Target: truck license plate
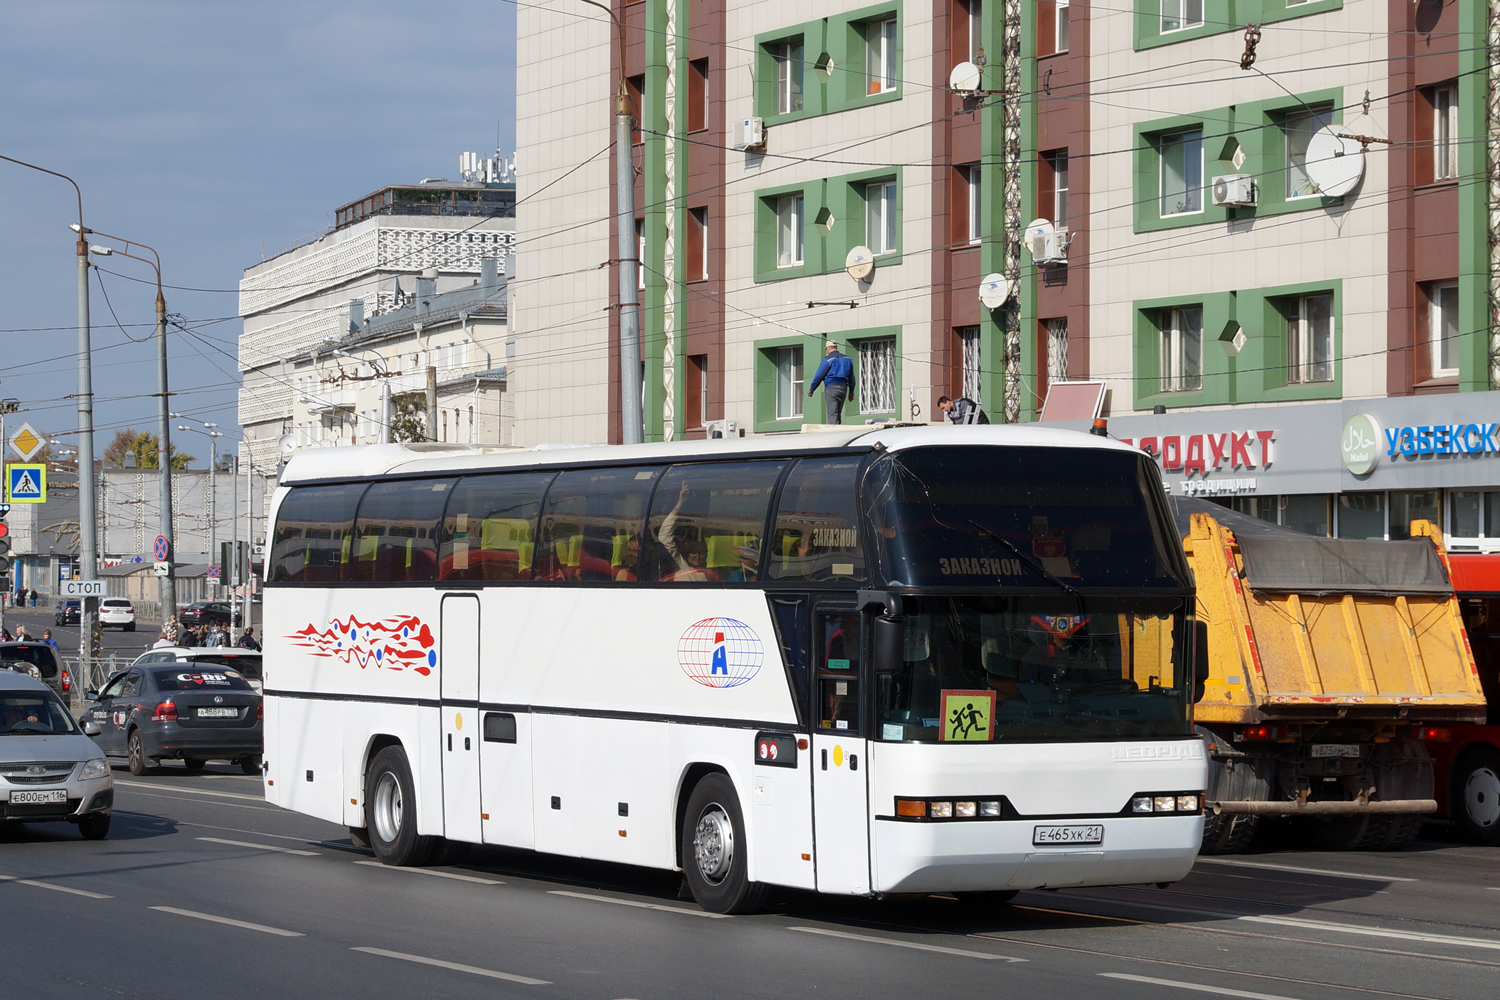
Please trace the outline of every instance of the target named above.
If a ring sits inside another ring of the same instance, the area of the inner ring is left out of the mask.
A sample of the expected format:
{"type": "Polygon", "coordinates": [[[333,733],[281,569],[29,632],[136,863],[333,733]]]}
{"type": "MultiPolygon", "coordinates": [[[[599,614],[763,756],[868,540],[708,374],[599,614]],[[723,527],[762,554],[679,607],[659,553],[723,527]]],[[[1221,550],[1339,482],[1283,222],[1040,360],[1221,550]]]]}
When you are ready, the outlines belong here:
{"type": "Polygon", "coordinates": [[[1038,826],[1034,828],[1033,845],[1072,845],[1076,844],[1091,845],[1101,844],[1104,832],[1103,825],[1070,825],[1066,826],[1038,826]]]}
{"type": "Polygon", "coordinates": [[[67,798],[66,789],[57,789],[53,790],[13,790],[10,795],[10,803],[14,805],[29,804],[53,804],[66,802],[67,798]]]}
{"type": "Polygon", "coordinates": [[[1310,753],[1312,758],[1358,758],[1360,754],[1360,746],[1356,744],[1312,744],[1310,753]]]}

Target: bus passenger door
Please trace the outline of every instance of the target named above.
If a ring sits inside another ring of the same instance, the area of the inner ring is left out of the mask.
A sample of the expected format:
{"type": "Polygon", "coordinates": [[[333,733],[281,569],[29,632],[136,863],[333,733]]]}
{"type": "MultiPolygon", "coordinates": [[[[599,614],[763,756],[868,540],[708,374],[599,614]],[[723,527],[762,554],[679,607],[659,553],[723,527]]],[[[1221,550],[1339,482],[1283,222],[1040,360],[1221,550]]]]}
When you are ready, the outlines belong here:
{"type": "Polygon", "coordinates": [[[480,714],[478,706],[480,650],[480,602],[476,595],[449,595],[442,600],[439,665],[440,673],[444,833],[450,839],[474,843],[481,843],[480,756],[482,741],[480,714]]]}
{"type": "Polygon", "coordinates": [[[815,672],[812,741],[815,870],[817,890],[830,893],[863,894],[870,892],[869,851],[869,813],[867,783],[867,756],[861,717],[862,632],[860,613],[851,608],[818,608],[814,616],[812,651],[815,672]]]}

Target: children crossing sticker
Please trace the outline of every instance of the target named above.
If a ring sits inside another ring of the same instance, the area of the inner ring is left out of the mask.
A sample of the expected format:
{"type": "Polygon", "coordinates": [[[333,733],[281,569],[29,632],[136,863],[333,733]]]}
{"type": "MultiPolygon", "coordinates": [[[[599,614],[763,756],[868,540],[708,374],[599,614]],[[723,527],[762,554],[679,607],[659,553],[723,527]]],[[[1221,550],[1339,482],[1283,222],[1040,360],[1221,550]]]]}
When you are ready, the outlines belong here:
{"type": "Polygon", "coordinates": [[[989,741],[993,739],[993,728],[996,700],[995,691],[951,690],[941,691],[941,704],[942,718],[940,734],[940,741],[989,741]]]}
{"type": "Polygon", "coordinates": [[[46,464],[12,464],[7,467],[7,499],[12,503],[44,503],[46,499],[46,464]]]}

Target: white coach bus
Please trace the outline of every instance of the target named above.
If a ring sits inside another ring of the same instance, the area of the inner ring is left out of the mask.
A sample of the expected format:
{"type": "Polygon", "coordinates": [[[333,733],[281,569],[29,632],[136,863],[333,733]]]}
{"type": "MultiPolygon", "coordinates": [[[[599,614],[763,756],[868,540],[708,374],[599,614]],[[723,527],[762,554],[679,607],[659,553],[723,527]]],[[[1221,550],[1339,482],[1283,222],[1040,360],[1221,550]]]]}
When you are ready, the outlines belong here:
{"type": "Polygon", "coordinates": [[[697,902],[719,913],[752,909],[771,885],[853,895],[947,892],[998,902],[1025,888],[1176,881],[1190,870],[1201,838],[1206,759],[1193,729],[1192,582],[1150,458],[1106,438],[1027,425],[952,428],[860,428],[802,436],[533,451],[390,444],[301,454],[286,466],[275,496],[264,603],[265,781],[269,801],[343,826],[390,865],[423,864],[442,838],[683,871],[697,902]]]}

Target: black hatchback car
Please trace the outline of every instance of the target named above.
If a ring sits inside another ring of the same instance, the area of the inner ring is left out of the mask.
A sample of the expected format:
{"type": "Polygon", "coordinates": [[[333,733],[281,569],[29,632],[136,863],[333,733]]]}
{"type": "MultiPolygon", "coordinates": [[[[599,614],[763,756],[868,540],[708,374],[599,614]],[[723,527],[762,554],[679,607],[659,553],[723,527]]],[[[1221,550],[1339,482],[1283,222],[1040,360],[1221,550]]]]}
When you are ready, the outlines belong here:
{"type": "Polygon", "coordinates": [[[180,611],[178,617],[181,624],[195,626],[214,624],[229,626],[232,614],[235,628],[239,626],[242,616],[237,613],[233,613],[229,604],[222,602],[201,601],[192,603],[180,611]]]}
{"type": "Polygon", "coordinates": [[[66,668],[62,666],[58,652],[50,644],[37,640],[23,640],[0,643],[0,667],[27,674],[47,684],[53,691],[66,699],[71,691],[71,677],[66,668]]]}
{"type": "Polygon", "coordinates": [[[61,602],[54,611],[54,625],[59,626],[81,624],[81,601],[77,599],[68,599],[61,602]]]}
{"type": "Polygon", "coordinates": [[[181,664],[134,666],[114,676],[97,695],[90,691],[83,715],[84,729],[107,756],[126,757],[132,775],[149,774],[161,758],[181,759],[190,770],[200,769],[208,759],[238,762],[245,774],[259,774],[263,742],[263,701],[240,672],[227,668],[181,664]]]}

